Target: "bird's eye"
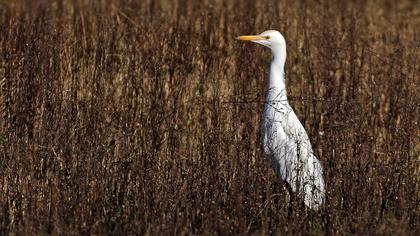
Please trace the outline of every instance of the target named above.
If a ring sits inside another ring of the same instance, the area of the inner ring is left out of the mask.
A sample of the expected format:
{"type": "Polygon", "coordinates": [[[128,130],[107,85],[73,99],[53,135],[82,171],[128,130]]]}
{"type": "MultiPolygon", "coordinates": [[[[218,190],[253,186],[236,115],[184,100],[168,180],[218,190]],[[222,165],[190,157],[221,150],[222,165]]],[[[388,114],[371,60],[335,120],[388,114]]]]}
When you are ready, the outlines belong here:
{"type": "Polygon", "coordinates": [[[268,40],[270,39],[270,36],[265,36],[265,39],[268,40]]]}

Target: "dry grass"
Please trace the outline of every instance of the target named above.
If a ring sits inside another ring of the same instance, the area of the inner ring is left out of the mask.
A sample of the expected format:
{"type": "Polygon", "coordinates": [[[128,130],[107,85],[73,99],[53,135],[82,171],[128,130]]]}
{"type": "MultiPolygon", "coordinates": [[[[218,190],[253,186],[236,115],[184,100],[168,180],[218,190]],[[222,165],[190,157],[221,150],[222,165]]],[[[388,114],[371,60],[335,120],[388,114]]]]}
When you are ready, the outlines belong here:
{"type": "Polygon", "coordinates": [[[280,1],[201,1],[185,0],[135,1],[115,0],[91,1],[73,0],[11,1],[1,0],[0,5],[0,234],[134,234],[295,234],[420,235],[420,183],[419,74],[420,11],[415,2],[406,0],[395,3],[387,1],[280,1]],[[287,192],[283,184],[274,174],[260,149],[259,125],[270,57],[269,51],[259,46],[237,42],[234,38],[241,34],[258,33],[268,29],[277,29],[285,35],[288,45],[286,76],[291,103],[310,136],[317,155],[323,164],[328,192],[326,206],[320,212],[309,212],[298,201],[289,209],[287,192]]]}

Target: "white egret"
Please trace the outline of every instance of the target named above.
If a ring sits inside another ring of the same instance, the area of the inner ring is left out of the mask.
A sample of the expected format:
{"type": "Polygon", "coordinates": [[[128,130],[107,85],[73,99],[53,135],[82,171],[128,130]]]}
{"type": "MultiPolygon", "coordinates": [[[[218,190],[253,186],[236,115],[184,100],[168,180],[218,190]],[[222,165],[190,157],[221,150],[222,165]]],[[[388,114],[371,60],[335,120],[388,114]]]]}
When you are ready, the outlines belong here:
{"type": "Polygon", "coordinates": [[[310,141],[305,130],[288,102],[286,93],[284,68],[286,59],[286,43],[284,37],[277,31],[273,30],[269,30],[257,35],[248,35],[240,36],[236,39],[255,42],[271,49],[272,55],[267,91],[262,119],[263,148],[275,171],[281,178],[289,184],[293,192],[298,192],[304,201],[305,205],[312,209],[317,209],[324,203],[325,193],[322,167],[320,162],[313,153],[310,141]]]}

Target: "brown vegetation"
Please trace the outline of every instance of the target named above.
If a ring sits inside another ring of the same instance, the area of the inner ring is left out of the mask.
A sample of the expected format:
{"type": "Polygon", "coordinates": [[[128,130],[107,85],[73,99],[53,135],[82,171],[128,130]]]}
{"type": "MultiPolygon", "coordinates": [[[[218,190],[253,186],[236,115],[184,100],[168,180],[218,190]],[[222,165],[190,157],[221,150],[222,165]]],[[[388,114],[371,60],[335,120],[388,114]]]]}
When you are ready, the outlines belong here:
{"type": "Polygon", "coordinates": [[[415,1],[299,1],[187,0],[133,1],[125,0],[93,1],[71,0],[10,1],[0,0],[0,234],[73,234],[134,233],[159,235],[178,234],[358,234],[420,234],[419,139],[420,87],[419,74],[420,10],[415,1]],[[260,148],[259,123],[263,103],[270,52],[260,46],[236,42],[235,37],[241,34],[259,33],[267,29],[276,29],[282,32],[288,43],[286,77],[291,103],[310,136],[316,154],[324,166],[328,200],[320,212],[311,212],[295,201],[289,209],[289,197],[283,183],[272,171],[260,148]]]}

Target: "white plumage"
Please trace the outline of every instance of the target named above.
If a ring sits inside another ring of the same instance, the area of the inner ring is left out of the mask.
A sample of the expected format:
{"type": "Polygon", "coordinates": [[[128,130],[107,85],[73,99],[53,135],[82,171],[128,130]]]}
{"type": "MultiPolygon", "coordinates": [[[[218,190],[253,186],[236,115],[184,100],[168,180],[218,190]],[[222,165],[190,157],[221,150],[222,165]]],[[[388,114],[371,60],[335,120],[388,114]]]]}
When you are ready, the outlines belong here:
{"type": "Polygon", "coordinates": [[[270,48],[272,53],[272,59],[268,84],[268,88],[265,103],[262,119],[263,148],[275,171],[281,178],[289,184],[293,192],[299,192],[299,195],[303,198],[305,205],[312,209],[317,209],[324,203],[325,193],[322,167],[320,162],[313,153],[310,141],[306,132],[293,110],[289,104],[287,99],[284,75],[284,69],[286,58],[286,43],[284,38],[278,31],[270,30],[257,35],[241,36],[237,39],[255,42],[270,48]]]}

